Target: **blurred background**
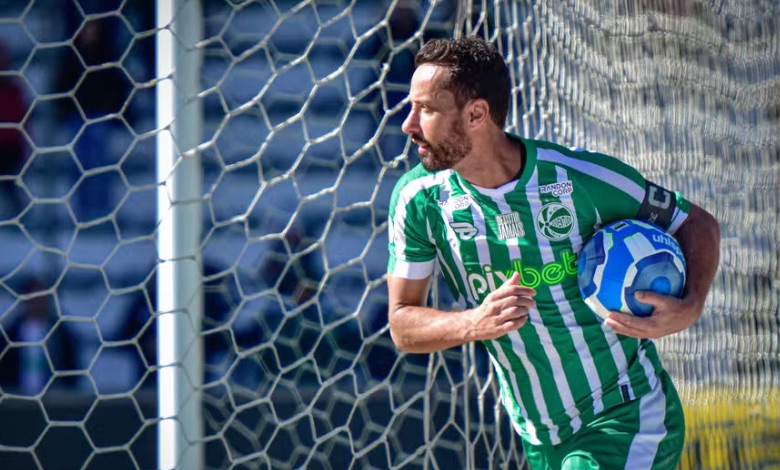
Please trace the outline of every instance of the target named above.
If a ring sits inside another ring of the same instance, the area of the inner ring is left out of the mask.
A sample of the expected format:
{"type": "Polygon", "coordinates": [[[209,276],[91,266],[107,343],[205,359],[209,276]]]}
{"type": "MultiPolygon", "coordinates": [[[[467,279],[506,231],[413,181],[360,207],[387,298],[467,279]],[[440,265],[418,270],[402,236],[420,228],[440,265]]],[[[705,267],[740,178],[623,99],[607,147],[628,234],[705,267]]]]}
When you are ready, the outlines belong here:
{"type": "MultiPolygon", "coordinates": [[[[386,328],[386,220],[389,195],[399,176],[418,162],[399,126],[409,110],[405,100],[416,51],[428,38],[477,33],[494,41],[508,60],[514,83],[508,131],[614,154],[641,169],[649,179],[678,190],[716,215],[723,228],[722,265],[704,318],[693,329],[659,341],[661,352],[690,409],[687,468],[772,468],[780,465],[779,371],[780,239],[780,8],[774,2],[612,2],[289,0],[203,0],[198,102],[203,128],[199,143],[203,316],[200,334],[205,354],[203,384],[205,465],[209,468],[412,468],[423,467],[484,468],[523,464],[522,451],[496,405],[496,389],[479,345],[428,356],[398,355],[386,328]]],[[[152,0],[0,0],[0,460],[0,468],[156,468],[157,404],[156,276],[159,268],[156,157],[156,2],[152,0]]],[[[452,299],[436,284],[431,301],[447,307],[452,299]]]]}
{"type": "MultiPolygon", "coordinates": [[[[263,310],[268,318],[284,314],[317,294],[321,305],[332,303],[322,316],[354,311],[368,284],[383,277],[387,261],[384,227],[390,190],[403,168],[388,167],[403,151],[407,141],[400,133],[401,112],[384,118],[382,106],[394,106],[404,98],[413,63],[412,46],[398,56],[387,75],[388,91],[377,83],[391,48],[388,27],[357,44],[353,34],[362,34],[387,14],[386,6],[373,2],[357,3],[351,14],[323,29],[318,24],[344,9],[336,1],[290,13],[296,2],[245,2],[236,7],[229,2],[203,1],[202,101],[204,134],[202,140],[203,268],[215,323],[231,319],[236,341],[245,333],[253,344],[261,338],[256,312],[263,310]],[[262,290],[270,295],[250,300],[264,305],[241,305],[248,314],[232,314],[244,297],[262,290]],[[313,91],[314,82],[334,73],[339,75],[313,91]],[[322,287],[325,271],[339,271],[322,287]],[[320,30],[321,37],[312,45],[312,36],[320,30]]],[[[51,0],[31,3],[9,2],[4,6],[2,33],[9,107],[5,107],[9,148],[4,161],[16,161],[4,178],[3,273],[8,288],[3,292],[7,306],[31,291],[31,279],[53,293],[52,306],[59,314],[89,319],[67,323],[80,340],[77,364],[95,364],[82,386],[108,392],[131,390],[153,360],[141,346],[106,348],[94,359],[103,340],[124,341],[148,333],[155,293],[157,210],[154,1],[78,2],[51,0]],[[137,371],[123,366],[128,361],[145,362],[137,371]]],[[[391,23],[400,31],[394,41],[406,41],[419,26],[418,11],[399,8],[391,23]]],[[[365,301],[381,316],[381,294],[365,301]]],[[[453,21],[440,25],[439,36],[451,31],[453,21]]]]}

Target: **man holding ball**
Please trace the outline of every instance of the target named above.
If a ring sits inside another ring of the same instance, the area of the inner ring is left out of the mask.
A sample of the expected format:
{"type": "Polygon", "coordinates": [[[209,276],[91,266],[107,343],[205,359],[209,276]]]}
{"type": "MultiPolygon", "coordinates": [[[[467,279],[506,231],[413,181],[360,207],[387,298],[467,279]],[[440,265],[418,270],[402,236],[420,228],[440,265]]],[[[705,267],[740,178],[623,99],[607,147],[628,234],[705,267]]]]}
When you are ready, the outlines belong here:
{"type": "Polygon", "coordinates": [[[683,448],[685,429],[682,407],[674,385],[661,364],[652,339],[687,329],[699,319],[719,261],[719,226],[706,210],[647,180],[636,170],[613,157],[508,134],[503,131],[510,100],[510,80],[507,66],[496,48],[478,37],[430,41],[418,52],[409,95],[412,108],[402,127],[418,147],[421,163],[400,179],[389,203],[389,321],[392,338],[401,351],[427,354],[479,340],[487,347],[500,383],[502,401],[522,441],[530,466],[535,469],[584,469],[589,468],[672,469],[677,465],[683,448]],[[600,227],[619,218],[651,221],[677,237],[688,265],[688,280],[681,299],[648,293],[637,298],[655,308],[652,315],[642,318],[612,311],[602,323],[583,301],[577,282],[576,258],[586,240],[600,227]],[[424,306],[436,258],[460,309],[445,312],[424,306]]]}

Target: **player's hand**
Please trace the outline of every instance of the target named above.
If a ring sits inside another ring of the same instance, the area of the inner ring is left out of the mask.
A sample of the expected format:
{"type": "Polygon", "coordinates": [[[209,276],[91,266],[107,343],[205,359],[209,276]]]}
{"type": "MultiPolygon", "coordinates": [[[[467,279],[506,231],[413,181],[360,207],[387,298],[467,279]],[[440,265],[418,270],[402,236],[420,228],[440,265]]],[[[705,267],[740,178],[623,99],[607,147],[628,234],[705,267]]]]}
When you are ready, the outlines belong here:
{"type": "Polygon", "coordinates": [[[502,285],[486,297],[480,306],[466,313],[470,318],[472,325],[472,335],[474,340],[488,340],[497,338],[520,328],[526,323],[529,309],[536,305],[533,296],[537,293],[534,289],[519,285],[520,273],[514,272],[510,278],[502,285]]]}
{"type": "Polygon", "coordinates": [[[648,338],[655,339],[681,331],[693,325],[699,318],[703,307],[692,300],[680,299],[675,297],[662,295],[652,292],[645,291],[636,293],[636,299],[644,303],[652,305],[654,309],[651,315],[644,317],[635,316],[631,314],[613,311],[608,314],[604,324],[611,327],[615,333],[638,338],[648,338]]]}

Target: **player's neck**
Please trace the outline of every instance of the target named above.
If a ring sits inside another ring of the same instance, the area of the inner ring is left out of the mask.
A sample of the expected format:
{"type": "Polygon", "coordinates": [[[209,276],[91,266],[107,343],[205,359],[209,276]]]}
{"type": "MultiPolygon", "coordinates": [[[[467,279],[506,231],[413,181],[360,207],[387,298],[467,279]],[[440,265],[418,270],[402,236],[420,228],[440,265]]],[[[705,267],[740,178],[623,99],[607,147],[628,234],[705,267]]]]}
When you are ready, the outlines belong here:
{"type": "Polygon", "coordinates": [[[474,185],[487,188],[498,188],[513,180],[518,179],[524,167],[525,160],[525,150],[522,143],[508,137],[502,133],[499,137],[473,142],[474,147],[470,155],[463,160],[454,168],[465,180],[474,185]]]}

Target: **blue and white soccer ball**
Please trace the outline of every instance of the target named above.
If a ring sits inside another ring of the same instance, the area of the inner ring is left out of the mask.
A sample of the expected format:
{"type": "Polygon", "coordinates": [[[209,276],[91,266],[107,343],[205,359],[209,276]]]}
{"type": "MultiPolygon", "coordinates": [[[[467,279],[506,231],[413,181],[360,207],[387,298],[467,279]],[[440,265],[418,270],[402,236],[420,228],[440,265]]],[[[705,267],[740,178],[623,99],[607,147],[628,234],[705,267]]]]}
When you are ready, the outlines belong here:
{"type": "Polygon", "coordinates": [[[685,284],[687,272],[687,266],[680,246],[676,240],[657,226],[642,221],[626,219],[610,223],[599,230],[585,243],[578,260],[578,281],[581,293],[587,305],[603,319],[609,311],[619,311],[645,317],[652,313],[653,306],[638,301],[634,296],[637,291],[652,291],[660,294],[679,297],[685,284]]]}

